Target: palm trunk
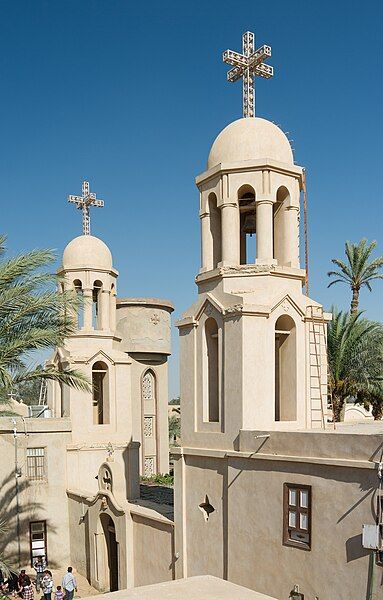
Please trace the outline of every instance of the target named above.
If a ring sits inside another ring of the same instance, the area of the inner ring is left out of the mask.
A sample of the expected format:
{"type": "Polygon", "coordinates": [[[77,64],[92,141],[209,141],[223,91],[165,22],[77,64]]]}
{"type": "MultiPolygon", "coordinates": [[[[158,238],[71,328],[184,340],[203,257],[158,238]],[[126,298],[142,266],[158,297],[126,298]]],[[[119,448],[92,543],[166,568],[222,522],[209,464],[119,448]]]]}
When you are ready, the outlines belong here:
{"type": "Polygon", "coordinates": [[[354,314],[358,312],[359,300],[359,288],[353,286],[352,291],[351,310],[351,314],[354,314]]]}
{"type": "Polygon", "coordinates": [[[335,422],[340,422],[341,420],[341,415],[344,404],[344,399],[341,397],[333,395],[332,401],[333,409],[333,414],[335,422]]]}

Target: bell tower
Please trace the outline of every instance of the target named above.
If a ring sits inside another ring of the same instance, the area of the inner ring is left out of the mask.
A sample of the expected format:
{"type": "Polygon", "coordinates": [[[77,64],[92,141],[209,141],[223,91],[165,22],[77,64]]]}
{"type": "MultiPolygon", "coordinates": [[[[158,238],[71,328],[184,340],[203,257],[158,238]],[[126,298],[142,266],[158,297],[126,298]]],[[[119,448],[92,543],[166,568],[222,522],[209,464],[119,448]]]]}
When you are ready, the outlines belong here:
{"type": "MultiPolygon", "coordinates": [[[[244,86],[244,116],[225,127],[212,144],[205,171],[196,178],[200,199],[201,245],[201,267],[196,279],[199,298],[178,323],[180,334],[181,356],[182,444],[191,447],[226,448],[234,445],[240,430],[284,430],[325,427],[327,409],[326,322],[329,318],[320,305],[303,294],[305,271],[300,267],[299,250],[299,229],[300,195],[303,183],[303,168],[295,164],[290,143],[284,132],[272,122],[254,116],[254,97],[244,86]]],[[[227,50],[223,59],[234,66],[227,76],[230,82],[234,77],[264,74],[256,70],[265,56],[270,56],[271,48],[264,46],[255,52],[247,48],[242,56],[227,50]]]]}

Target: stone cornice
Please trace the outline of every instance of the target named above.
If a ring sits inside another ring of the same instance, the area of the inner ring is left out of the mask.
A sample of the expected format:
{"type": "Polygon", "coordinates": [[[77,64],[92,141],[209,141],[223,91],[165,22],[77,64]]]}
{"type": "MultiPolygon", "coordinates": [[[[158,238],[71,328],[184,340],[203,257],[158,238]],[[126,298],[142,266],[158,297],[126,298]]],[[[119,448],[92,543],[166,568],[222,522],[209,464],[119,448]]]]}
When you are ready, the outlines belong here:
{"type": "Polygon", "coordinates": [[[303,269],[288,267],[281,267],[277,265],[269,264],[251,264],[243,265],[223,266],[216,269],[198,274],[195,279],[197,285],[204,282],[220,278],[231,277],[244,277],[268,275],[292,279],[305,280],[305,272],[303,269]]]}
{"type": "Polygon", "coordinates": [[[268,170],[297,178],[302,181],[303,168],[297,165],[289,165],[267,158],[265,159],[226,163],[221,163],[206,171],[197,176],[195,180],[197,187],[218,175],[228,174],[229,173],[259,171],[268,170]]]}

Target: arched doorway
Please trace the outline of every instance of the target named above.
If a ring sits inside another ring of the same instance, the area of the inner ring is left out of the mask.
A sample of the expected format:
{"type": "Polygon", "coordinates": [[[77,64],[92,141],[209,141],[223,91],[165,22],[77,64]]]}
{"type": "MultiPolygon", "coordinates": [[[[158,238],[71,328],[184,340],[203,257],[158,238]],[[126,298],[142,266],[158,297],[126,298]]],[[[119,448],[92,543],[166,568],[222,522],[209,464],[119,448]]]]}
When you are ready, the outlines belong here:
{"type": "Polygon", "coordinates": [[[115,525],[113,519],[107,514],[102,514],[100,517],[106,544],[106,568],[107,582],[109,578],[109,591],[115,591],[119,589],[119,547],[116,537],[115,525]]]}

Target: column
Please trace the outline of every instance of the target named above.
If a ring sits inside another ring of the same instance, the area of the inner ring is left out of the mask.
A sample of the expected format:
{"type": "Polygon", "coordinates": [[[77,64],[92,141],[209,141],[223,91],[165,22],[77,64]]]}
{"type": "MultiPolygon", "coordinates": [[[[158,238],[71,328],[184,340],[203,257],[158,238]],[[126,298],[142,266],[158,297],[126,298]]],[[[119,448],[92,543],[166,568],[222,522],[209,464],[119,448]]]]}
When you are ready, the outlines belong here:
{"type": "Polygon", "coordinates": [[[99,327],[103,330],[110,330],[110,294],[109,290],[102,289],[100,292],[100,299],[101,321],[101,327],[99,327]]]}
{"type": "Polygon", "coordinates": [[[221,207],[222,239],[222,265],[239,265],[239,210],[236,202],[226,202],[221,207]]]}
{"type": "Polygon", "coordinates": [[[210,220],[210,214],[206,212],[200,214],[201,224],[201,271],[204,272],[213,269],[213,240],[211,231],[210,220]]]}
{"type": "Polygon", "coordinates": [[[84,289],[83,292],[84,308],[83,306],[84,316],[84,320],[83,329],[86,331],[92,330],[92,320],[93,298],[93,289],[84,289]]]}
{"type": "Polygon", "coordinates": [[[110,310],[109,317],[110,329],[113,333],[114,332],[116,327],[116,289],[114,285],[112,285],[112,286],[109,298],[110,298],[110,310]]]}
{"type": "Polygon", "coordinates": [[[285,210],[284,217],[285,221],[284,236],[284,249],[283,253],[284,257],[284,264],[292,267],[299,268],[299,230],[298,221],[299,207],[293,206],[288,206],[285,210]]]}
{"type": "Polygon", "coordinates": [[[273,262],[273,202],[268,199],[263,200],[256,201],[256,262],[270,264],[273,262]]]}

